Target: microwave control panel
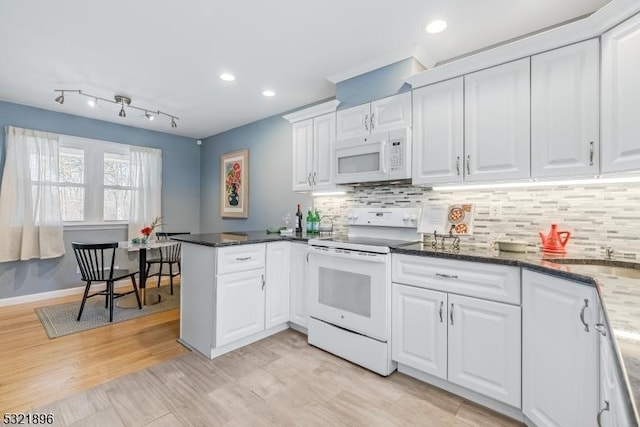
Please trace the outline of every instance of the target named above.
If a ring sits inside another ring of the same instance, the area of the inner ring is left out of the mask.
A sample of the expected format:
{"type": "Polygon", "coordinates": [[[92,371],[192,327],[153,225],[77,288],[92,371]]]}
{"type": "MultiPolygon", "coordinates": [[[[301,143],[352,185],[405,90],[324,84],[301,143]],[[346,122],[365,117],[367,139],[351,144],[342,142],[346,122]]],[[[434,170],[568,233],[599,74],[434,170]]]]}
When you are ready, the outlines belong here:
{"type": "Polygon", "coordinates": [[[391,173],[395,172],[399,172],[403,170],[404,156],[403,151],[403,144],[402,140],[399,139],[390,141],[390,170],[391,173]]]}

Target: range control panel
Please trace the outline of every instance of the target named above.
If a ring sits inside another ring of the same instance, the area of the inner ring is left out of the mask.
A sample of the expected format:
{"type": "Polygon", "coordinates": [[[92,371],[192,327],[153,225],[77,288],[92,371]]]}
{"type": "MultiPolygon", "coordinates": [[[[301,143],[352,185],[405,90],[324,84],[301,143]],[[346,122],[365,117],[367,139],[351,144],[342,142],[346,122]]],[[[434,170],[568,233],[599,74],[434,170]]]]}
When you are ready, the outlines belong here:
{"type": "Polygon", "coordinates": [[[347,221],[349,225],[362,226],[399,227],[416,228],[420,215],[420,208],[356,208],[351,210],[347,214],[347,221]]]}

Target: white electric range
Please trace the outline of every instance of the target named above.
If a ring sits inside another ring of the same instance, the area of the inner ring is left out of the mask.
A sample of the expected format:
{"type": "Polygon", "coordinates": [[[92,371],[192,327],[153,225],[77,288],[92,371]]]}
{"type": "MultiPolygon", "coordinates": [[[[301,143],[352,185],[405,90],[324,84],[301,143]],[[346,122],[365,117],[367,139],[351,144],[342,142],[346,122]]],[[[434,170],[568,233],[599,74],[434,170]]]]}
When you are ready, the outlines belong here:
{"type": "Polygon", "coordinates": [[[391,261],[390,247],[411,243],[420,240],[417,228],[421,209],[405,208],[359,208],[349,211],[347,218],[349,225],[349,235],[309,240],[308,256],[310,303],[310,317],[308,327],[308,343],[337,355],[385,376],[393,372],[397,368],[391,359],[390,333],[391,329],[391,261]]]}

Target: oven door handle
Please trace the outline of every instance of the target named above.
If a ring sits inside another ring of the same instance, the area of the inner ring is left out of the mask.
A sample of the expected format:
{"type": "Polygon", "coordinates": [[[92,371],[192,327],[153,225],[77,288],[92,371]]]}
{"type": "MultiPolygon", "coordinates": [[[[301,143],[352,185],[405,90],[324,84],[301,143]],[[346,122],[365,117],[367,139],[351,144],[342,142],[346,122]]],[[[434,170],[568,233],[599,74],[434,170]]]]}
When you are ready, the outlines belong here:
{"type": "Polygon", "coordinates": [[[347,259],[355,261],[361,261],[377,263],[385,263],[388,257],[384,254],[377,254],[365,252],[350,251],[330,248],[309,247],[307,252],[311,256],[309,261],[312,261],[314,256],[318,255],[321,256],[333,258],[347,259]]]}

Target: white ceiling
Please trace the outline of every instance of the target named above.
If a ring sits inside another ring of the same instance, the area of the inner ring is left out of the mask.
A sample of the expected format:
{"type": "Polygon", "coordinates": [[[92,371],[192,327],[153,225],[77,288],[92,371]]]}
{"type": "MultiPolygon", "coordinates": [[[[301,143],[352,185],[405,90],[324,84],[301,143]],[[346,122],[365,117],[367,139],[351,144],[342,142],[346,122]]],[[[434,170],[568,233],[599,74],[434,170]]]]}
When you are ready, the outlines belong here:
{"type": "Polygon", "coordinates": [[[84,0],[0,0],[0,100],[196,138],[203,138],[250,122],[335,96],[335,82],[413,56],[429,67],[437,62],[594,12],[610,0],[315,0],[232,0],[227,2],[199,0],[114,0],[97,2],[84,0]],[[110,103],[91,110],[85,97],[68,94],[63,105],[54,102],[54,89],[80,89],[87,93],[111,99],[115,93],[132,97],[132,105],[165,112],[179,117],[177,128],[172,129],[167,117],[148,122],[139,111],[129,110],[125,119],[118,116],[119,107],[110,103]],[[424,31],[426,24],[435,19],[445,19],[449,25],[445,32],[433,36],[424,31]],[[236,81],[228,84],[217,77],[223,72],[235,73],[236,81]],[[268,99],[260,94],[266,88],[274,89],[276,96],[268,99]]]}

